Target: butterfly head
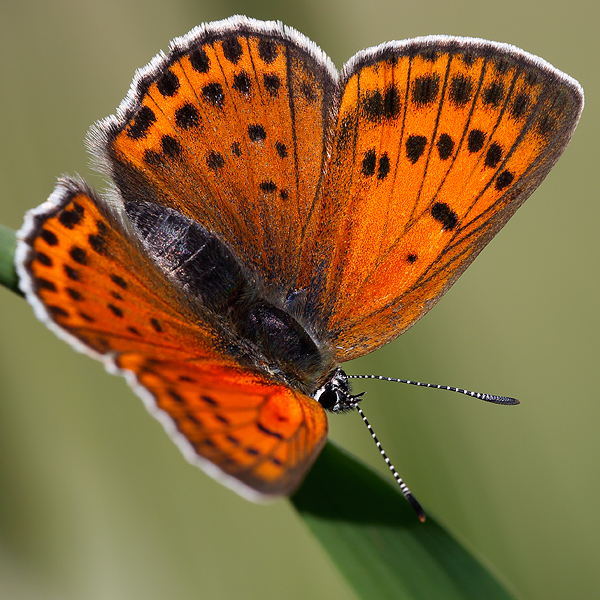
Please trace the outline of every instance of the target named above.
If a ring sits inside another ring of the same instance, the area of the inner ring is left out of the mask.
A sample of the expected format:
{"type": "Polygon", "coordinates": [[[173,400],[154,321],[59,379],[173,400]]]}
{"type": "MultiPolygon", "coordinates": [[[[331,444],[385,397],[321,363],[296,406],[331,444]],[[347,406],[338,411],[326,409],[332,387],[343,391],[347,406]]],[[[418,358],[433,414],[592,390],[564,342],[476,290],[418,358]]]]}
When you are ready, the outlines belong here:
{"type": "Polygon", "coordinates": [[[317,389],[313,397],[323,408],[331,412],[338,413],[348,412],[357,408],[365,392],[354,395],[351,392],[351,388],[346,373],[338,366],[330,375],[327,381],[324,385],[317,389]]]}

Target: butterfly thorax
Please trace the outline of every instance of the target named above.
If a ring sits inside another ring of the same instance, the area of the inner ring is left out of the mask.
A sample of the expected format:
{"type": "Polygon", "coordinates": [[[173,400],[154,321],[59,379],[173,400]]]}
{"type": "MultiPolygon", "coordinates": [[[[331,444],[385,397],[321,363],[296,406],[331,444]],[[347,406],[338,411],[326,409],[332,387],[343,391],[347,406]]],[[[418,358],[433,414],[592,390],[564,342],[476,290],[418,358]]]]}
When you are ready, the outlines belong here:
{"type": "Polygon", "coordinates": [[[224,346],[245,364],[269,373],[272,377],[312,396],[327,380],[334,367],[324,343],[318,340],[292,314],[285,302],[278,303],[267,297],[266,287],[219,237],[195,221],[174,210],[154,203],[126,201],[125,205],[127,214],[146,251],[168,279],[188,296],[195,299],[202,318],[211,320],[220,329],[224,346]]]}

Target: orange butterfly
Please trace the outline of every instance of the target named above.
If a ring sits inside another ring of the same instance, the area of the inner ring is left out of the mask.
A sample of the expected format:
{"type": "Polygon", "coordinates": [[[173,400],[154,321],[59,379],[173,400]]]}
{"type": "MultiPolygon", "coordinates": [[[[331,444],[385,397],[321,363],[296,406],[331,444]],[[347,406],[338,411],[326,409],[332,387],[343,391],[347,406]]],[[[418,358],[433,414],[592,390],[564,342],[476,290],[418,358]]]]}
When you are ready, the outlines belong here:
{"type": "Polygon", "coordinates": [[[124,376],[192,462],[250,499],[293,493],[327,440],[326,408],[336,411],[358,405],[339,363],[361,356],[389,342],[425,315],[543,179],[567,145],[581,113],[584,95],[579,84],[547,63],[511,46],[473,39],[435,36],[385,44],[357,53],[339,74],[327,56],[309,39],[279,23],[237,17],[195,28],[136,74],[129,94],[114,115],[92,127],[87,141],[100,168],[113,183],[103,198],[78,179],[62,178],[47,202],[29,212],[18,237],[17,264],[21,285],[38,317],[73,346],[103,361],[110,371],[124,376]]]}

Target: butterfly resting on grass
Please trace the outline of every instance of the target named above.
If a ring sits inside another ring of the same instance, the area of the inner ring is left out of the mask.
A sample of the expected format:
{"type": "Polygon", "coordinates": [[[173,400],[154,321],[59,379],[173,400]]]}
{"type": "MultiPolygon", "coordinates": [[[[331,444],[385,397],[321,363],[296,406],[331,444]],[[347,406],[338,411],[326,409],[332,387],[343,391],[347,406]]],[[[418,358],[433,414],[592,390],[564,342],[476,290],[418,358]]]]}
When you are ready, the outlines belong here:
{"type": "Polygon", "coordinates": [[[579,84],[544,61],[511,46],[476,39],[436,36],[387,43],[358,53],[338,72],[328,57],[308,38],[280,24],[236,17],[199,27],[172,42],[168,55],[160,54],[136,74],[130,91],[116,113],[92,127],[87,141],[97,165],[111,183],[102,196],[78,178],[61,178],[48,201],[28,213],[18,238],[17,265],[21,286],[38,317],[61,337],[125,377],[193,463],[252,500],[295,492],[327,439],[326,409],[336,412],[359,407],[360,395],[354,395],[339,364],[373,351],[397,337],[427,313],[544,178],[564,150],[576,126],[584,101],[579,84]]]}

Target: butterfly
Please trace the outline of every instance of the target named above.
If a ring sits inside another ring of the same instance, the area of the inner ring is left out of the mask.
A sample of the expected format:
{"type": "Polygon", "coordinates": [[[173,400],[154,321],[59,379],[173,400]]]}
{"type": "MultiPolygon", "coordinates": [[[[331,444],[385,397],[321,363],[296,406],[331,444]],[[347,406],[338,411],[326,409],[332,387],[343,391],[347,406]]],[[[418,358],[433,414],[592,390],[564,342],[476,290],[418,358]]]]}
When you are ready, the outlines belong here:
{"type": "Polygon", "coordinates": [[[412,325],[433,306],[539,184],[560,156],[574,131],[584,103],[580,85],[544,61],[507,44],[438,35],[388,43],[359,52],[338,72],[328,57],[304,35],[277,22],[263,22],[239,16],[194,28],[136,73],[129,93],[115,114],[94,125],[86,140],[97,166],[111,184],[102,196],[77,177],[62,177],[47,201],[27,214],[19,235],[16,263],[22,289],[41,321],[74,347],[102,361],[110,372],[123,375],[191,461],[247,498],[256,499],[291,494],[296,490],[327,440],[327,409],[338,412],[359,404],[339,364],[382,347],[412,325]]]}

